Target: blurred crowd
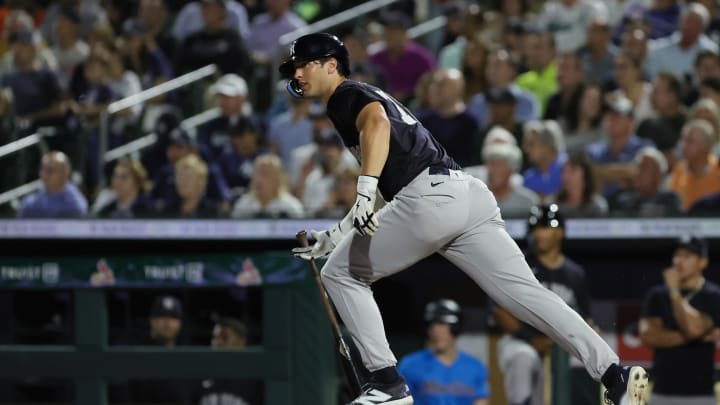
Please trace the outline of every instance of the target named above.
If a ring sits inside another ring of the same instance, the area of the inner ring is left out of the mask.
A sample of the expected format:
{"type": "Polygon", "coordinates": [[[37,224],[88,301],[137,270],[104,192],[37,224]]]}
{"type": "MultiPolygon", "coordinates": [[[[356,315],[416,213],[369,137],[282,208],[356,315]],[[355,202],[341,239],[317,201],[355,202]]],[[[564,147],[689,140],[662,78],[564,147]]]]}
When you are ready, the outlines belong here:
{"type": "MultiPolygon", "coordinates": [[[[43,188],[5,207],[3,214],[22,217],[87,217],[258,218],[342,217],[354,202],[358,164],[345,147],[320,104],[287,96],[283,83],[273,83],[273,61],[288,51],[278,45],[280,36],[360,2],[356,1],[117,0],[6,0],[0,10],[1,145],[42,130],[50,152],[41,155],[27,151],[1,159],[3,191],[41,177],[43,188]],[[220,71],[216,77],[135,105],[109,117],[106,140],[101,133],[102,111],[113,102],[214,62],[220,71]],[[158,142],[109,163],[99,155],[100,145],[120,146],[154,132],[158,142]],[[220,115],[195,126],[181,124],[185,118],[217,106],[220,115]]],[[[373,83],[407,105],[465,170],[489,184],[505,217],[525,217],[533,204],[557,202],[567,217],[719,215],[720,211],[720,177],[718,137],[720,130],[720,17],[714,0],[573,0],[435,1],[404,1],[330,30],[343,40],[349,51],[352,79],[373,83]],[[408,34],[411,27],[440,14],[447,19],[443,29],[415,39],[408,34]]]]}

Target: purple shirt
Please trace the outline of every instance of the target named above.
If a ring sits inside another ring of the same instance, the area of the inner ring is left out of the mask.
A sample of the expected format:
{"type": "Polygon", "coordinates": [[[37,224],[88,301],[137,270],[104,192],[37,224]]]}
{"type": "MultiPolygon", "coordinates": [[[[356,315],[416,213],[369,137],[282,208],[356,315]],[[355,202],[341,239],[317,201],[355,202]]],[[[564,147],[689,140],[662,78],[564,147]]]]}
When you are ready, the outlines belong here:
{"type": "Polygon", "coordinates": [[[87,212],[88,205],[85,198],[74,184],[68,183],[62,191],[58,193],[50,194],[43,188],[36,192],[28,196],[24,199],[18,212],[18,217],[23,218],[75,218],[84,216],[87,212]]]}
{"type": "Polygon", "coordinates": [[[256,16],[253,20],[250,29],[250,33],[248,37],[245,41],[246,46],[253,51],[260,53],[269,58],[273,57],[278,50],[279,42],[279,38],[283,35],[306,25],[306,23],[291,11],[287,11],[283,16],[273,21],[269,14],[265,13],[256,16]]]}
{"type": "Polygon", "coordinates": [[[391,60],[389,52],[385,49],[374,54],[369,58],[369,62],[374,65],[379,67],[385,74],[388,80],[388,88],[391,94],[401,93],[407,95],[413,94],[416,85],[422,75],[436,67],[436,59],[427,49],[416,43],[409,41],[406,45],[405,50],[397,60],[391,60]]]}

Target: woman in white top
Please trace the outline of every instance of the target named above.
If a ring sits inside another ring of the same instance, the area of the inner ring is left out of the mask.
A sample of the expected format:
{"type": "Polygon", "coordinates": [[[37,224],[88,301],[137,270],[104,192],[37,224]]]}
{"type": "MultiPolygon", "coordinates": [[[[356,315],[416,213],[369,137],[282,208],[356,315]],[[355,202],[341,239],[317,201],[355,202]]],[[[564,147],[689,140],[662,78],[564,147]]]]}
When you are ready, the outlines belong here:
{"type": "Polygon", "coordinates": [[[255,161],[253,173],[250,184],[250,191],[239,199],[235,204],[232,214],[232,218],[301,218],[304,212],[301,202],[288,191],[288,179],[279,156],[269,154],[258,157],[255,161]]]}
{"type": "Polygon", "coordinates": [[[611,93],[611,97],[623,96],[627,98],[632,102],[634,109],[634,120],[637,125],[645,119],[655,117],[655,113],[652,107],[650,99],[653,87],[652,84],[645,81],[643,75],[643,61],[626,53],[620,53],[615,60],[615,75],[618,86],[618,89],[611,93]]]}

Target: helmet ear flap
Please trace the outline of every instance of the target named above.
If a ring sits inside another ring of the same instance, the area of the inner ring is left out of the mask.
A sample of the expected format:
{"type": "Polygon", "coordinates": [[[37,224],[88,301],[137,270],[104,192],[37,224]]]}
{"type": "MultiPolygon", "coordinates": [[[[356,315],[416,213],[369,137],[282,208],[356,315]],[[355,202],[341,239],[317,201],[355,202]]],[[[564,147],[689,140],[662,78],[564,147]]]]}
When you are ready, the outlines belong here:
{"type": "Polygon", "coordinates": [[[288,92],[292,97],[297,98],[303,98],[304,94],[304,92],[301,87],[297,79],[292,79],[287,82],[286,88],[288,92]]]}

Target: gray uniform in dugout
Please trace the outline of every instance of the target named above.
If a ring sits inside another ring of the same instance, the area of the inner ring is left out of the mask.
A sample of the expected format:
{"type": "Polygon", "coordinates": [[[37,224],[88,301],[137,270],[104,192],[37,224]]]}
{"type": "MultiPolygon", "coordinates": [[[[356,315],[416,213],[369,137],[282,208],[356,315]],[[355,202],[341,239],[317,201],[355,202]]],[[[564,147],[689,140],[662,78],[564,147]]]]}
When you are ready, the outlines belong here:
{"type": "Polygon", "coordinates": [[[279,70],[288,80],[288,92],[297,97],[319,97],[327,106],[327,112],[348,148],[362,159],[362,174],[358,180],[356,203],[344,219],[326,232],[311,231],[316,241],[312,247],[292,249],[296,256],[307,259],[330,255],[322,271],[322,280],[339,314],[355,340],[365,365],[372,373],[368,386],[352,404],[411,404],[412,399],[395,369],[396,359],[388,344],[380,311],[374,299],[370,284],[380,279],[393,274],[436,252],[443,256],[471,277],[499,305],[553,339],[570,353],[581,359],[590,375],[610,388],[607,397],[617,405],[634,375],[632,396],[641,396],[648,376],[641,368],[618,367],[618,355],[562,299],[539,284],[516,243],[507,233],[495,199],[483,182],[463,172],[445,150],[404,106],[377,87],[347,79],[349,73],[347,51],[337,38],[328,34],[310,34],[295,40],[288,57],[279,70]],[[374,213],[375,195],[378,188],[389,203],[374,213]]]}

